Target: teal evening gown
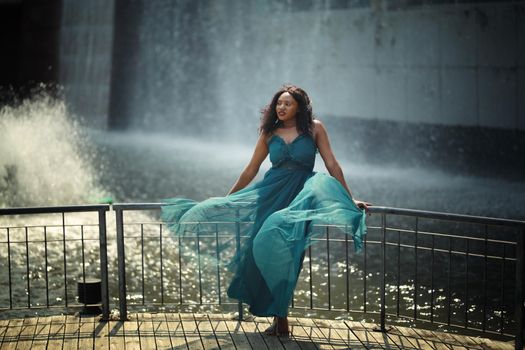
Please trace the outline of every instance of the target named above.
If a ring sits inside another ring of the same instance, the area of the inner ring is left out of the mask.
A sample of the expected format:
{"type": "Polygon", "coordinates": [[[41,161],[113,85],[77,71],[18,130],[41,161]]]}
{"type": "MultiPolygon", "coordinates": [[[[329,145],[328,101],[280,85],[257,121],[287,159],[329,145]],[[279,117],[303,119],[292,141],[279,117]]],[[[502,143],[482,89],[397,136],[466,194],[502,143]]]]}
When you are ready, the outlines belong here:
{"type": "Polygon", "coordinates": [[[348,234],[352,234],[356,252],[361,249],[366,230],[364,210],[357,207],[348,193],[338,180],[324,173],[313,172],[317,148],[310,134],[300,134],[289,144],[276,134],[268,140],[269,153],[272,166],[265,174],[262,180],[225,197],[210,198],[201,202],[180,198],[169,199],[162,207],[162,218],[172,233],[178,236],[216,230],[216,223],[240,223],[253,222],[253,226],[242,224],[244,237],[241,246],[228,264],[233,276],[227,292],[229,297],[239,300],[249,305],[251,314],[258,316],[286,316],[301,267],[305,249],[313,236],[312,226],[318,224],[329,224],[346,225],[348,234]]]}

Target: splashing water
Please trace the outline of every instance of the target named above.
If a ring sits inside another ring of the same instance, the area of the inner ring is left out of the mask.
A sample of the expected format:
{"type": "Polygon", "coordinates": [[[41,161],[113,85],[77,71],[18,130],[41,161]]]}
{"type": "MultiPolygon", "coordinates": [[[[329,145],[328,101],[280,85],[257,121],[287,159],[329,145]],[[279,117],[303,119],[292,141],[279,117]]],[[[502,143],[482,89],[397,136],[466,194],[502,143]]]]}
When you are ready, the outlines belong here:
{"type": "Polygon", "coordinates": [[[0,207],[48,205],[84,204],[108,195],[98,184],[97,175],[93,162],[95,155],[92,151],[86,135],[81,127],[68,113],[64,101],[53,98],[43,92],[12,107],[8,106],[0,108],[0,207]]]}

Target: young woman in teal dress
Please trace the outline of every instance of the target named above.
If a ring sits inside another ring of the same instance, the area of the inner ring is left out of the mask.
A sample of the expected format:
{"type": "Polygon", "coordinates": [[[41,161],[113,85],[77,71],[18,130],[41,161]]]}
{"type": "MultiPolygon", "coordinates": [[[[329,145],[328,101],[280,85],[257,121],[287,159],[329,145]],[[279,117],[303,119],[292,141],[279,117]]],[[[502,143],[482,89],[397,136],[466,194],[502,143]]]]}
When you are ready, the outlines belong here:
{"type": "Polygon", "coordinates": [[[301,267],[305,249],[311,242],[313,224],[334,224],[347,225],[357,251],[361,249],[363,236],[366,232],[365,211],[370,204],[353,198],[342,171],[331,149],[327,132],[323,124],[313,116],[311,102],[306,92],[297,86],[285,85],[273,97],[269,105],[263,110],[259,137],[251,159],[226,197],[211,198],[199,203],[188,199],[176,198],[168,200],[166,205],[162,207],[162,216],[171,231],[178,235],[206,231],[206,222],[253,222],[242,246],[228,266],[234,274],[228,288],[228,296],[248,304],[250,312],[256,316],[274,316],[274,323],[265,332],[269,335],[289,335],[287,316],[288,309],[301,267]],[[259,171],[260,166],[269,154],[272,165],[260,182],[249,185],[259,171]],[[321,155],[329,174],[313,172],[316,152],[321,155]]]}

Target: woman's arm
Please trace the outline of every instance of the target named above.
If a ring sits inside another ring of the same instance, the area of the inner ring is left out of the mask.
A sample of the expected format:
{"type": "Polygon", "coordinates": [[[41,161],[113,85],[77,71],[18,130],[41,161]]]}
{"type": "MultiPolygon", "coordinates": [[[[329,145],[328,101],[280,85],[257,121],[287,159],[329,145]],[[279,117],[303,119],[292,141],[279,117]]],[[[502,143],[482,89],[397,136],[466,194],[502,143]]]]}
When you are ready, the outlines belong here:
{"type": "Polygon", "coordinates": [[[260,166],[267,156],[268,155],[267,134],[261,133],[256,144],[254,152],[250,161],[240,175],[238,179],[228,193],[228,195],[238,191],[242,189],[248,185],[253,179],[257,174],[260,166]]]}
{"type": "Polygon", "coordinates": [[[367,209],[367,205],[371,204],[364,202],[354,199],[350,190],[346,182],[341,168],[337,160],[334,155],[330,145],[327,131],[323,124],[318,120],[314,120],[314,137],[320,154],[330,175],[337,179],[343,186],[347,191],[357,205],[362,208],[367,209]]]}

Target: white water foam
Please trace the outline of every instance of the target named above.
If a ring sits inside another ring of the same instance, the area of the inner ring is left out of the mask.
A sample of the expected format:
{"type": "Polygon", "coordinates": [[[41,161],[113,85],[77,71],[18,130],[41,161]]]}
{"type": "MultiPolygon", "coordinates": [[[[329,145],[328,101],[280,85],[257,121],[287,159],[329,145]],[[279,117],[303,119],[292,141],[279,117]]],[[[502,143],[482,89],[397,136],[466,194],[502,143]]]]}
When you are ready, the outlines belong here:
{"type": "Polygon", "coordinates": [[[65,102],[42,93],[23,101],[15,107],[6,106],[0,109],[0,207],[81,204],[87,204],[108,194],[98,185],[96,169],[93,163],[94,155],[85,134],[79,124],[68,114],[65,102]]]}

